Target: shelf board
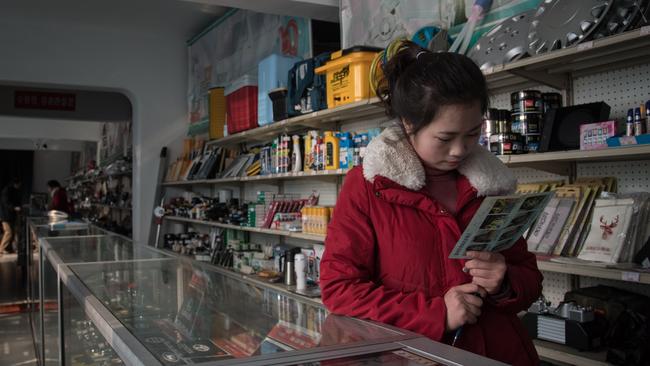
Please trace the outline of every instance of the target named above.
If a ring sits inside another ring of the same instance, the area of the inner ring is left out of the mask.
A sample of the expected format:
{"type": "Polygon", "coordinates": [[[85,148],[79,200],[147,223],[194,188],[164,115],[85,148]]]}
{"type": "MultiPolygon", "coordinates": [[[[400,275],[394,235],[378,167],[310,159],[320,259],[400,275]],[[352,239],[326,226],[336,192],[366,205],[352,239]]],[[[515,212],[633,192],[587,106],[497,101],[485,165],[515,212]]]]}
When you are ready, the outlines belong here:
{"type": "Polygon", "coordinates": [[[325,235],[320,235],[310,234],[299,232],[294,232],[262,228],[240,226],[200,220],[191,219],[174,216],[165,216],[164,219],[169,221],[190,223],[199,225],[210,226],[228,229],[232,229],[241,231],[281,236],[313,241],[323,243],[325,240],[325,235]]]}
{"type": "MultiPolygon", "coordinates": [[[[520,155],[503,155],[497,157],[504,163],[512,167],[527,166],[538,164],[584,162],[609,161],[650,160],[650,145],[636,145],[632,146],[616,147],[598,150],[577,150],[522,154],[520,155]]],[[[332,176],[343,176],[347,174],[347,170],[339,169],[340,170],[305,172],[285,173],[259,176],[204,180],[169,182],[163,183],[163,186],[186,186],[220,184],[229,183],[259,181],[313,178],[332,176]]]]}
{"type": "Polygon", "coordinates": [[[614,280],[645,284],[650,284],[650,272],[643,272],[632,269],[624,269],[594,266],[577,263],[560,263],[551,261],[547,259],[538,258],[537,263],[540,270],[545,271],[591,277],[614,280]]]}
{"type": "Polygon", "coordinates": [[[579,44],[577,46],[553,51],[545,54],[526,58],[504,65],[500,65],[484,70],[489,89],[505,91],[521,88],[527,85],[542,84],[561,89],[566,88],[569,84],[569,77],[577,77],[639,64],[648,62],[648,57],[650,53],[650,25],[616,35],[579,44]]]}
{"type": "Polygon", "coordinates": [[[540,357],[577,366],[611,366],[611,364],[606,362],[606,351],[599,351],[595,352],[587,351],[581,352],[570,347],[550,342],[539,340],[533,340],[536,349],[540,357]]]}
{"type": "Polygon", "coordinates": [[[226,183],[245,182],[267,181],[272,180],[286,180],[308,178],[333,177],[344,176],[348,170],[340,169],[336,170],[317,171],[307,172],[294,172],[266,175],[262,175],[247,177],[240,177],[216,179],[169,182],[163,183],[163,186],[176,186],[199,185],[222,184],[226,183]]]}
{"type": "Polygon", "coordinates": [[[565,162],[613,161],[622,160],[633,160],[650,159],[650,145],[635,145],[631,146],[615,147],[597,150],[575,150],[525,154],[517,155],[502,155],[498,157],[507,165],[521,165],[534,163],[565,162]]]}
{"type": "Polygon", "coordinates": [[[280,133],[286,132],[287,133],[308,128],[319,128],[322,123],[351,120],[362,118],[368,118],[380,116],[384,114],[384,110],[377,97],[357,102],[344,105],[339,107],[317,111],[307,114],[279,121],[266,125],[234,134],[218,139],[209,141],[206,145],[230,146],[245,142],[263,141],[268,141],[280,133]]]}

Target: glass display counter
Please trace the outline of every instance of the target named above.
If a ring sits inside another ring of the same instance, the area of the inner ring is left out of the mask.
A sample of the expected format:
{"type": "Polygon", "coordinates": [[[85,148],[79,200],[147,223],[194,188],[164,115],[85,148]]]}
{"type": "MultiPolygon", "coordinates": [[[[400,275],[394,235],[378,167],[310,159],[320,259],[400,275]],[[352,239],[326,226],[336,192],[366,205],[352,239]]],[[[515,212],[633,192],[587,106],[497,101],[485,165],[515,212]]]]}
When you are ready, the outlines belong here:
{"type": "MultiPolygon", "coordinates": [[[[35,333],[36,345],[41,356],[41,364],[48,365],[61,365],[60,339],[61,331],[59,324],[59,318],[62,301],[68,301],[68,308],[71,313],[78,321],[74,326],[87,337],[93,337],[100,333],[93,330],[91,322],[83,318],[83,312],[79,312],[80,306],[72,300],[71,296],[65,296],[67,290],[59,287],[58,272],[60,267],[70,263],[104,263],[114,261],[127,261],[139,258],[143,259],[166,258],[163,254],[134,245],[128,240],[116,236],[97,235],[93,236],[80,236],[48,237],[39,239],[39,262],[38,269],[40,287],[39,306],[40,311],[34,326],[35,330],[41,333],[35,333]]],[[[84,342],[74,342],[74,346],[78,346],[84,342]]],[[[83,363],[73,362],[78,365],[83,363]]]]}
{"type": "MultiPolygon", "coordinates": [[[[428,340],[417,334],[381,324],[330,314],[320,305],[242,280],[234,274],[193,264],[182,259],[163,259],[81,264],[70,264],[59,269],[62,285],[73,296],[102,336],[100,343],[111,339],[110,345],[124,363],[131,365],[347,365],[503,365],[495,361],[428,340]]],[[[62,312],[64,364],[73,356],[80,326],[88,325],[86,318],[65,307],[62,312]]],[[[102,349],[88,344],[85,348],[102,349]]]]}
{"type": "Polygon", "coordinates": [[[42,365],[43,358],[41,353],[42,349],[41,323],[43,318],[41,313],[40,282],[41,277],[40,270],[39,239],[51,237],[64,237],[98,235],[105,235],[105,233],[96,227],[83,222],[71,222],[67,225],[62,223],[50,225],[50,219],[43,217],[26,217],[25,233],[27,258],[27,299],[28,309],[30,313],[30,322],[34,339],[37,358],[42,365]]]}

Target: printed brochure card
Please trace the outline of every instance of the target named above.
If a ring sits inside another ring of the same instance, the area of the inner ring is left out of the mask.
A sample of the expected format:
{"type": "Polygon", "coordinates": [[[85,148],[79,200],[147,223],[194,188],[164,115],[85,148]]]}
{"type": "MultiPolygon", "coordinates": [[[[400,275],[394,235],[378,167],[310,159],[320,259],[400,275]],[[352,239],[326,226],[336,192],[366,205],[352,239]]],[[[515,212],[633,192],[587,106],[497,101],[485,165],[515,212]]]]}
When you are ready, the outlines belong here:
{"type": "Polygon", "coordinates": [[[511,247],[538,218],[554,194],[553,192],[520,195],[486,197],[449,256],[454,259],[465,259],[467,251],[501,251],[511,247]]]}

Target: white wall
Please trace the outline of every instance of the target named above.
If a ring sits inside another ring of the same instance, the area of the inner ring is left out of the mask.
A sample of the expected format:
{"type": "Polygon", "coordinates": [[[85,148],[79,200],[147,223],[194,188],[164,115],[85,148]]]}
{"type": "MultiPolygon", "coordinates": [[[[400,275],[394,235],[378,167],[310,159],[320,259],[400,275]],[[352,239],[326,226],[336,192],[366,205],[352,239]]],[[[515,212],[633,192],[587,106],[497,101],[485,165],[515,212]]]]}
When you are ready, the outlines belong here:
{"type": "Polygon", "coordinates": [[[86,141],[99,141],[101,133],[101,123],[97,122],[88,122],[48,119],[40,119],[32,118],[0,116],[0,137],[4,138],[25,139],[33,138],[36,139],[56,139],[86,141]]]}
{"type": "Polygon", "coordinates": [[[71,158],[71,152],[61,151],[34,151],[33,166],[32,192],[47,192],[47,188],[46,185],[47,181],[54,179],[59,181],[64,187],[66,183],[63,178],[70,176],[71,158]]]}
{"type": "Polygon", "coordinates": [[[116,0],[108,1],[86,0],[4,0],[0,14],[0,82],[13,83],[23,82],[56,84],[69,87],[123,92],[133,104],[134,140],[134,236],[135,240],[143,240],[148,236],[161,146],[169,145],[173,155],[180,149],[186,129],[186,104],[187,74],[185,41],[224,11],[196,4],[166,0],[116,0]]]}

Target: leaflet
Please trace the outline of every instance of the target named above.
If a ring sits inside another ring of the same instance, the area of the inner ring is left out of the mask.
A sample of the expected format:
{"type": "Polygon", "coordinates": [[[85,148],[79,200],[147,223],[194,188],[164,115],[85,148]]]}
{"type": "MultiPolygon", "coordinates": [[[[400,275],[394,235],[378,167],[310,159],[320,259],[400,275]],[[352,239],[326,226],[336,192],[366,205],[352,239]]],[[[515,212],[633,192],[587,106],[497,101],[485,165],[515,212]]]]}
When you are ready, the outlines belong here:
{"type": "Polygon", "coordinates": [[[467,258],[466,251],[502,251],[511,247],[535,222],[553,196],[554,192],[546,192],[533,194],[486,197],[452,251],[449,258],[458,259],[467,258]]]}

